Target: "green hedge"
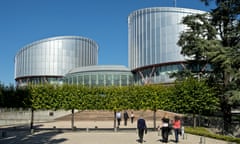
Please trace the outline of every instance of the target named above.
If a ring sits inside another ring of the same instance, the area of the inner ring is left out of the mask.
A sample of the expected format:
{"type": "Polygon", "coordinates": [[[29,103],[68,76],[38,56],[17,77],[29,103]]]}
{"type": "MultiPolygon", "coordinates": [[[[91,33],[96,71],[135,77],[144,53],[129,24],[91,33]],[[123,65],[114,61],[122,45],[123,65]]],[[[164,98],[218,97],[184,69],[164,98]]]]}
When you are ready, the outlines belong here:
{"type": "Polygon", "coordinates": [[[186,127],[185,130],[186,133],[188,133],[196,135],[203,136],[216,139],[221,140],[227,141],[230,142],[235,142],[239,144],[240,144],[240,138],[230,137],[232,136],[226,136],[218,134],[211,133],[210,131],[205,128],[201,127],[195,127],[197,128],[190,127],[186,127]]]}

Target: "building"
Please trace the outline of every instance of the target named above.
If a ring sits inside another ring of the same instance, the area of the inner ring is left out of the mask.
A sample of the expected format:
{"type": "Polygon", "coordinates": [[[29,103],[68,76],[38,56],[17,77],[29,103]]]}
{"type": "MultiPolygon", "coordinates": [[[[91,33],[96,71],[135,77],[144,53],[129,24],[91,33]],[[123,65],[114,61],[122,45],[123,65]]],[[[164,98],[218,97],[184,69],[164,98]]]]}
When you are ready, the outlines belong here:
{"type": "Polygon", "coordinates": [[[128,17],[128,64],[130,68],[134,75],[134,81],[138,84],[161,83],[170,83],[174,81],[174,79],[170,78],[169,74],[175,71],[178,71],[183,69],[182,65],[185,61],[184,56],[180,54],[181,48],[177,44],[180,34],[187,27],[180,23],[183,17],[191,14],[202,13],[206,13],[203,11],[183,8],[169,7],[153,7],[151,8],[146,8],[137,10],[131,13],[128,17]]]}
{"type": "Polygon", "coordinates": [[[133,83],[133,76],[131,72],[127,67],[119,65],[94,65],[96,66],[91,66],[81,67],[75,68],[68,72],[68,74],[66,74],[64,79],[64,83],[71,84],[83,85],[92,86],[123,86],[132,85],[133,83]]]}
{"type": "Polygon", "coordinates": [[[37,41],[23,47],[15,56],[15,80],[18,86],[25,85],[29,83],[37,84],[46,82],[51,83],[62,83],[63,81],[70,84],[80,84],[92,86],[98,85],[102,86],[115,85],[123,86],[122,85],[158,83],[170,83],[174,81],[174,79],[169,77],[170,73],[183,70],[185,60],[184,56],[180,54],[181,49],[177,44],[181,32],[182,32],[186,29],[185,25],[181,24],[183,17],[191,14],[206,13],[203,11],[183,8],[171,7],[154,7],[150,8],[146,8],[133,11],[128,17],[128,63],[129,69],[123,66],[109,65],[111,66],[101,65],[97,65],[98,61],[98,45],[91,39],[78,36],[62,36],[49,38],[37,41]]]}
{"type": "Polygon", "coordinates": [[[32,43],[25,46],[16,54],[15,59],[15,80],[17,86],[23,86],[29,83],[37,84],[46,82],[51,83],[62,83],[62,79],[67,72],[74,68],[78,67],[82,67],[86,66],[95,65],[98,63],[98,46],[96,42],[88,38],[83,37],[79,36],[60,36],[56,37],[53,37],[40,40],[32,43]]]}

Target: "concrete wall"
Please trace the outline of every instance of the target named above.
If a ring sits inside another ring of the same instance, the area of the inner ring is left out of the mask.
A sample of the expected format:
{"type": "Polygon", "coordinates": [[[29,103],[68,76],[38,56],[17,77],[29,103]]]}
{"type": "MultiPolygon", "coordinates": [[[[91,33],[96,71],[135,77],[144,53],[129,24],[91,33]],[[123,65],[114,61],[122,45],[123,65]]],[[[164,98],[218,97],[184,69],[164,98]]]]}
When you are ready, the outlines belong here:
{"type": "MultiPolygon", "coordinates": [[[[0,126],[9,125],[27,124],[30,124],[31,116],[31,109],[22,109],[4,108],[0,108],[0,126]]],[[[71,109],[70,111],[60,110],[55,111],[51,110],[36,110],[38,111],[34,111],[34,122],[43,122],[52,121],[57,118],[70,114],[71,114],[71,109]]]]}

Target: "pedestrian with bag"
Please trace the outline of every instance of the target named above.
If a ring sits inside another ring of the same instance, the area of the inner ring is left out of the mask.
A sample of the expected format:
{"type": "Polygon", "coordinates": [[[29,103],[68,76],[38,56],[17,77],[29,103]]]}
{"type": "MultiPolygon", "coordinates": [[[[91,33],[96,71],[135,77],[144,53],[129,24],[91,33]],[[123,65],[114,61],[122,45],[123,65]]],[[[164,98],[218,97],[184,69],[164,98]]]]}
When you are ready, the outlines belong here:
{"type": "Polygon", "coordinates": [[[166,113],[162,119],[162,129],[161,127],[162,133],[162,142],[168,143],[166,142],[168,142],[169,130],[169,122],[170,120],[168,116],[167,115],[166,113]]]}
{"type": "Polygon", "coordinates": [[[147,127],[146,122],[144,118],[140,117],[137,122],[137,127],[138,131],[139,141],[141,144],[143,141],[144,133],[147,134],[147,127]]]}
{"type": "Polygon", "coordinates": [[[181,133],[181,124],[180,117],[179,116],[175,116],[175,119],[173,125],[174,132],[175,138],[175,142],[178,143],[179,141],[179,136],[181,133]]]}

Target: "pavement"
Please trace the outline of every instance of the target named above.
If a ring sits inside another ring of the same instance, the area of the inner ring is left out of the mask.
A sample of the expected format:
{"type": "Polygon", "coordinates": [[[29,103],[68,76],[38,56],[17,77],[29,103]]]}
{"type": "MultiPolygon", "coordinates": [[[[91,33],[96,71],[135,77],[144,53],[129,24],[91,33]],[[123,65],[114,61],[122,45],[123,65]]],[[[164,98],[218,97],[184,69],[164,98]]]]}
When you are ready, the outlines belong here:
{"type": "MultiPolygon", "coordinates": [[[[136,127],[136,121],[133,124],[129,123],[126,127],[121,124],[119,129],[113,129],[113,121],[80,121],[74,123],[76,128],[73,132],[71,129],[71,121],[58,121],[56,122],[40,123],[34,124],[35,130],[31,132],[26,124],[26,126],[10,127],[0,127],[0,144],[135,144],[139,144],[138,139],[136,127]]],[[[185,133],[183,137],[182,135],[180,138],[179,144],[231,144],[231,143],[224,141],[194,135],[185,133]]],[[[157,144],[161,143],[161,134],[157,131],[149,130],[147,134],[144,137],[144,144],[157,144]]],[[[169,144],[174,144],[174,136],[170,134],[169,139],[169,144]]],[[[147,122],[148,128],[152,127],[153,123],[151,122],[147,122]]]]}

